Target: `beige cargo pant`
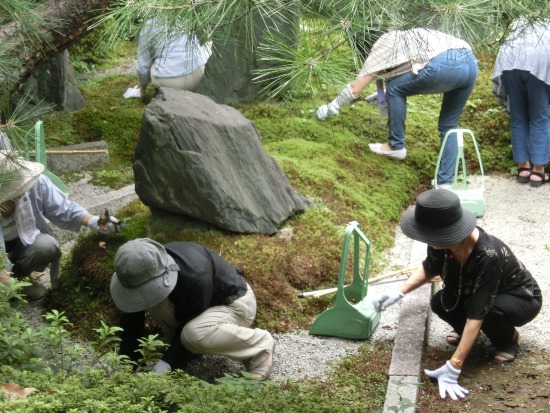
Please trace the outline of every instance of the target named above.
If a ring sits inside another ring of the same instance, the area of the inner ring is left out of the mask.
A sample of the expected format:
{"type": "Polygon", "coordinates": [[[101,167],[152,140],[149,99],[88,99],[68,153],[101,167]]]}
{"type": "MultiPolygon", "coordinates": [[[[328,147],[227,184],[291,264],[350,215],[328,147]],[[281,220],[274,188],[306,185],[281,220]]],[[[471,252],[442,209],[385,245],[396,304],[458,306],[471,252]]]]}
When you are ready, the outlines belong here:
{"type": "MultiPolygon", "coordinates": [[[[243,362],[247,369],[251,370],[261,363],[270,355],[274,345],[274,339],[268,331],[256,328],[250,328],[256,315],[256,298],[251,288],[247,283],[247,293],[230,304],[211,307],[185,325],[180,335],[181,344],[191,352],[197,354],[213,354],[225,356],[235,361],[243,362]]],[[[154,321],[162,328],[169,343],[177,333],[178,323],[174,315],[174,305],[168,298],[149,310],[154,321]]]]}

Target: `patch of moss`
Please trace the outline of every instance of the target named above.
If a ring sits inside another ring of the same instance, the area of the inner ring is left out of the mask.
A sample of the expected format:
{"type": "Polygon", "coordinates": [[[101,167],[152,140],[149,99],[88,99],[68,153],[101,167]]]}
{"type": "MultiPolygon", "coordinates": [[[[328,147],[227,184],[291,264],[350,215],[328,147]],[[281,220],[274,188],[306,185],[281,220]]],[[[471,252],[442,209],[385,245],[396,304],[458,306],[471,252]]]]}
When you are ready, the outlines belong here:
{"type": "Polygon", "coordinates": [[[119,247],[128,240],[147,236],[146,230],[146,223],[149,217],[148,209],[139,201],[134,201],[116,213],[117,217],[125,223],[124,230],[119,233],[107,236],[91,232],[84,233],[78,239],[70,254],[63,258],[62,270],[58,280],[48,295],[48,301],[46,305],[48,309],[58,309],[64,311],[75,327],[77,334],[89,338],[94,329],[100,325],[100,321],[104,321],[109,325],[114,325],[118,322],[119,312],[111,299],[109,288],[111,277],[114,271],[114,257],[119,247]]]}
{"type": "MultiPolygon", "coordinates": [[[[337,284],[344,231],[349,221],[356,221],[371,243],[370,275],[382,274],[386,267],[385,253],[393,242],[393,232],[404,210],[419,192],[428,187],[434,175],[440,144],[437,123],[441,100],[439,95],[425,95],[409,98],[406,136],[408,155],[405,161],[395,161],[370,153],[368,143],[385,142],[387,135],[387,120],[379,116],[378,109],[360,102],[342,110],[340,115],[321,122],[314,117],[319,100],[306,100],[299,102],[242,103],[234,107],[256,123],[265,149],[279,164],[293,187],[312,202],[312,207],[283,223],[293,232],[289,239],[258,234],[234,234],[181,216],[159,211],[150,211],[138,201],[122,211],[128,224],[118,241],[147,236],[164,243],[175,241],[189,241],[200,242],[217,252],[234,265],[244,269],[247,279],[254,289],[258,300],[257,325],[275,331],[283,332],[301,328],[307,329],[318,314],[333,302],[330,296],[320,299],[297,299],[298,291],[331,287],[337,284]]],[[[95,175],[107,181],[120,179],[116,175],[131,177],[130,165],[145,101],[121,99],[121,94],[128,85],[128,78],[121,75],[98,79],[82,87],[89,105],[81,114],[73,114],[72,128],[81,140],[105,138],[113,155],[113,166],[95,175]]],[[[484,164],[492,169],[508,168],[509,164],[500,152],[506,153],[508,124],[499,111],[486,79],[489,67],[482,65],[482,73],[462,118],[462,126],[473,130],[481,147],[484,164]]],[[[94,281],[81,273],[83,267],[74,258],[63,271],[73,277],[55,304],[65,309],[82,300],[83,292],[95,289],[94,281]]],[[[96,265],[105,277],[100,283],[105,298],[105,286],[112,273],[112,255],[105,254],[102,259],[86,264],[92,268],[96,265]]],[[[75,248],[75,257],[85,256],[91,245],[80,241],[75,248]]],[[[102,311],[90,315],[87,305],[81,304],[81,318],[101,316],[102,311]]],[[[50,136],[57,130],[66,132],[71,129],[65,125],[56,129],[52,124],[50,136]]],[[[95,300],[109,306],[108,301],[95,300]]],[[[113,240],[107,244],[114,249],[113,240]]]]}

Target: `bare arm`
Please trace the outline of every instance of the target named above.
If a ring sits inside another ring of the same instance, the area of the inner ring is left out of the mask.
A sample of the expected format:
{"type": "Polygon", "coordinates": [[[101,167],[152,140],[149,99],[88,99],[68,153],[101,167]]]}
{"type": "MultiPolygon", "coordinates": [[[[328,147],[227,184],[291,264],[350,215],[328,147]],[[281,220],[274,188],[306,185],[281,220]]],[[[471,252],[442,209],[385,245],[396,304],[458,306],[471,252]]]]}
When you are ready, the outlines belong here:
{"type": "Polygon", "coordinates": [[[12,279],[10,276],[11,273],[10,273],[5,270],[0,270],[0,282],[6,285],[7,285],[11,284],[13,280],[12,279]]]}
{"type": "Polygon", "coordinates": [[[354,96],[359,96],[368,85],[377,77],[371,74],[364,76],[358,77],[353,81],[350,83],[350,87],[352,92],[354,96]]]}
{"type": "Polygon", "coordinates": [[[400,291],[402,294],[406,294],[431,281],[431,278],[426,275],[424,268],[421,264],[420,266],[415,269],[412,273],[410,277],[401,285],[400,291]]]}
{"type": "Polygon", "coordinates": [[[483,320],[467,319],[460,342],[453,355],[451,361],[451,365],[455,368],[460,369],[462,368],[462,364],[468,356],[479,334],[483,320]],[[457,359],[459,362],[453,361],[457,359]]]}
{"type": "Polygon", "coordinates": [[[89,221],[94,215],[88,213],[84,215],[81,226],[87,226],[87,225],[89,221]]]}

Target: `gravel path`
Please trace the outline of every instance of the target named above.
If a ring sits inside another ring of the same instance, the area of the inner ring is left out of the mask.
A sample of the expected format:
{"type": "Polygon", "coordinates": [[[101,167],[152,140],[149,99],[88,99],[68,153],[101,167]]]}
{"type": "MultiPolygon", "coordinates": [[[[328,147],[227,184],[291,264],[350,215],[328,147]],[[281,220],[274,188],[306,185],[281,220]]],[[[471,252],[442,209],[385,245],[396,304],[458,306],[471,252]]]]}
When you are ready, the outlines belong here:
{"type": "MultiPolygon", "coordinates": [[[[550,265],[550,221],[543,212],[550,207],[550,185],[534,188],[516,183],[514,177],[486,176],[485,190],[486,202],[484,216],[478,220],[478,225],[508,244],[516,255],[536,278],[545,297],[550,293],[550,278],[546,273],[550,265]]],[[[296,378],[322,375],[328,365],[336,360],[347,352],[355,350],[361,342],[347,340],[313,337],[303,331],[277,337],[277,351],[281,356],[277,358],[273,373],[273,380],[279,380],[289,376],[296,378]]],[[[550,343],[547,334],[550,312],[547,304],[543,304],[543,308],[535,320],[523,327],[519,328],[521,339],[521,348],[526,351],[535,351],[539,349],[547,349],[550,343]]],[[[395,230],[395,245],[389,253],[390,268],[402,268],[410,266],[413,252],[413,241],[404,236],[398,226],[395,230]]],[[[383,312],[381,320],[370,340],[372,342],[394,338],[399,316],[400,305],[396,304],[383,312]]],[[[432,317],[428,334],[428,345],[448,350],[446,339],[449,326],[437,317],[432,317]]],[[[369,287],[372,292],[384,288],[398,288],[399,282],[390,284],[379,284],[369,287]]]]}
{"type": "MultiPolygon", "coordinates": [[[[539,283],[545,296],[550,291],[550,277],[546,276],[544,269],[550,268],[550,222],[544,212],[550,205],[550,184],[539,188],[517,184],[512,177],[491,176],[486,179],[486,211],[484,217],[478,220],[479,225],[508,244],[519,258],[534,275],[539,283]]],[[[275,334],[277,345],[272,380],[283,381],[289,378],[323,377],[328,367],[347,354],[356,350],[363,342],[336,338],[311,336],[306,329],[286,334],[275,334]]],[[[544,305],[542,311],[536,319],[520,330],[523,348],[533,350],[548,347],[546,331],[550,316],[548,306],[544,305]]],[[[205,379],[222,376],[228,372],[239,372],[243,366],[222,357],[204,357],[190,365],[189,372],[205,379]]],[[[402,234],[397,226],[394,246],[388,256],[389,268],[402,268],[410,266],[413,242],[402,234]]],[[[390,340],[394,338],[399,316],[400,305],[396,304],[385,311],[370,341],[390,340]]],[[[91,186],[86,178],[69,186],[71,198],[86,205],[86,201],[108,193],[110,189],[91,186]]],[[[445,337],[450,328],[433,316],[428,335],[428,344],[435,347],[448,348],[445,337]]],[[[23,311],[26,317],[34,324],[41,322],[39,314],[41,306],[34,304],[23,311]]],[[[371,285],[370,291],[388,288],[398,288],[400,282],[387,282],[371,285]]],[[[48,280],[42,280],[46,285],[48,280]]]]}

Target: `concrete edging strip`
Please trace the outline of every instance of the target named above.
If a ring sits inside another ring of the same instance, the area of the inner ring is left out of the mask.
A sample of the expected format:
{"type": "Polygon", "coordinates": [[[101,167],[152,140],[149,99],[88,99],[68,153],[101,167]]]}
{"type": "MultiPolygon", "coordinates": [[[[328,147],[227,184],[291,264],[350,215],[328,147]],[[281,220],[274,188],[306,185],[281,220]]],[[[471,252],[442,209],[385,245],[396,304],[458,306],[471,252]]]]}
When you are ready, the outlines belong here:
{"type": "MultiPolygon", "coordinates": [[[[432,293],[432,284],[427,284],[404,296],[402,300],[398,324],[393,346],[392,357],[388,373],[389,376],[383,412],[393,412],[398,411],[406,413],[415,413],[420,379],[422,354],[426,344],[430,313],[430,300],[432,293]]],[[[427,245],[416,241],[411,245],[411,263],[420,263],[425,256],[427,245]]]]}

